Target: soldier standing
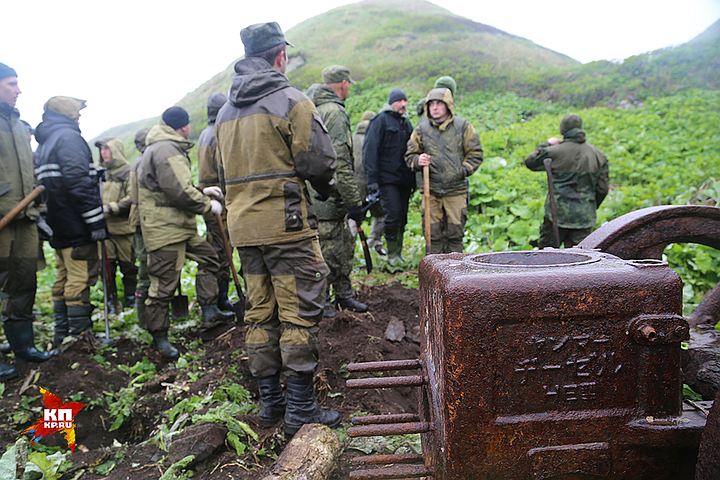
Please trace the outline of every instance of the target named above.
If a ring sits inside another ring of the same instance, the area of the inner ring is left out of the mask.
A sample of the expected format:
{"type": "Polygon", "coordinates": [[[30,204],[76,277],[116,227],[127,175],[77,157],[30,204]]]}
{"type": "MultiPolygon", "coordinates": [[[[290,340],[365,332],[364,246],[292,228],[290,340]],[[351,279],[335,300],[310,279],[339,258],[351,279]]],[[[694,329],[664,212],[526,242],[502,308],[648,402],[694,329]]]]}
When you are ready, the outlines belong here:
{"type": "Polygon", "coordinates": [[[141,155],[134,160],[129,173],[129,191],[131,202],[128,218],[128,222],[132,227],[134,231],[133,240],[133,247],[138,264],[137,280],[135,294],[135,307],[137,310],[137,317],[143,327],[142,323],[143,313],[150,283],[147,268],[147,254],[143,239],[140,218],[138,210],[138,201],[139,193],[137,179],[137,171],[141,163],[142,154],[146,148],[146,137],[150,129],[144,128],[135,133],[134,144],[141,155]]]}
{"type": "MultiPolygon", "coordinates": [[[[228,98],[222,93],[212,93],[208,99],[207,105],[208,125],[201,133],[198,140],[198,153],[199,187],[204,189],[211,186],[220,188],[222,175],[221,167],[216,157],[216,147],[215,124],[217,114],[228,98]]],[[[217,254],[220,265],[220,271],[217,279],[219,292],[217,305],[223,310],[234,310],[228,300],[228,293],[231,263],[231,259],[227,258],[224,247],[224,242],[220,232],[220,228],[214,215],[205,215],[204,218],[207,230],[206,238],[217,254]]]]}
{"type": "Polygon", "coordinates": [[[362,209],[362,198],[354,177],[353,166],[353,154],[350,121],[343,103],[349,95],[350,84],[354,83],[347,68],[338,65],[325,68],[322,73],[324,84],[316,84],[310,87],[308,94],[318,111],[331,139],[336,157],[336,175],[338,196],[333,196],[324,201],[315,200],[312,204],[319,221],[319,236],[323,257],[330,271],[327,281],[328,287],[324,317],[335,317],[335,307],[330,301],[330,286],[333,287],[336,305],[357,312],[367,312],[367,305],[354,298],[350,279],[354,250],[354,242],[346,221],[346,216],[360,224],[364,216],[362,209]]]}
{"type": "Polygon", "coordinates": [[[94,307],[90,301],[90,288],[97,280],[99,269],[97,242],[105,239],[107,235],[99,189],[97,174],[88,145],[81,135],[79,125],[80,112],[86,105],[86,101],[62,95],[50,98],[45,105],[42,123],[36,128],[35,133],[39,146],[36,152],[36,177],[46,188],[47,220],[54,232],[50,244],[55,249],[57,274],[52,290],[55,326],[54,346],[58,347],[66,335],[78,336],[92,327],[91,313],[94,307]]]}
{"type": "Polygon", "coordinates": [[[407,222],[408,203],[415,186],[415,176],[405,163],[404,159],[408,141],[413,130],[412,126],[406,115],[407,107],[407,97],[401,89],[392,89],[389,95],[387,104],[369,124],[363,147],[363,162],[365,166],[368,182],[368,194],[380,194],[381,202],[385,217],[384,233],[387,245],[388,257],[385,269],[393,273],[404,270],[404,260],[402,256],[402,249],[405,226],[407,222]]]}
{"type": "Polygon", "coordinates": [[[545,204],[544,220],[540,230],[539,248],[554,247],[559,248],[561,244],[568,247],[579,244],[594,228],[596,221],[596,211],[608,193],[609,187],[609,178],[608,161],[601,151],[587,142],[581,119],[578,115],[567,115],[560,122],[560,132],[563,136],[562,140],[554,137],[539,145],[535,151],[529,155],[525,161],[526,166],[533,171],[545,171],[543,160],[548,157],[552,160],[551,167],[555,197],[560,244],[554,238],[549,192],[545,204]]]}
{"type": "Polygon", "coordinates": [[[94,143],[100,150],[101,165],[106,169],[105,179],[102,184],[101,194],[105,219],[109,235],[106,245],[107,256],[109,261],[109,269],[107,273],[109,313],[117,313],[117,291],[115,277],[117,266],[121,270],[124,289],[124,302],[127,307],[133,307],[135,303],[135,293],[137,281],[137,268],[134,263],[133,238],[135,227],[130,224],[128,216],[131,204],[131,199],[129,189],[129,173],[131,168],[125,157],[122,143],[118,138],[103,140],[94,143]]]}
{"type": "Polygon", "coordinates": [[[237,62],[228,101],[218,114],[216,132],[220,157],[225,172],[229,233],[233,245],[238,247],[247,284],[247,299],[249,306],[245,319],[248,326],[245,339],[251,372],[258,382],[261,405],[260,419],[263,424],[272,424],[284,415],[285,432],[292,435],[305,423],[320,423],[331,426],[339,425],[341,418],[338,412],[319,408],[315,398],[313,380],[318,361],[317,336],[322,316],[328,269],[323,259],[317,232],[317,220],[308,201],[307,180],[321,197],[328,198],[334,189],[335,156],[330,139],[311,100],[291,86],[284,73],[287,65],[286,41],[278,23],[253,24],[240,32],[245,49],[245,58],[237,62]],[[286,373],[287,403],[280,382],[280,372],[286,373]]]}
{"type": "Polygon", "coordinates": [[[467,178],[475,172],[483,160],[483,150],[477,133],[472,125],[464,119],[455,115],[452,93],[448,88],[434,88],[427,94],[425,108],[425,116],[415,129],[408,144],[406,159],[408,166],[419,171],[425,166],[429,166],[430,182],[430,205],[431,253],[463,252],[464,229],[467,218],[467,203],[468,185],[467,178]]]}
{"type": "MultiPolygon", "coordinates": [[[[370,122],[375,116],[375,112],[366,111],[357,125],[352,139],[355,177],[360,193],[362,199],[367,197],[367,178],[363,161],[362,151],[366,132],[370,122]]],[[[378,201],[369,209],[372,219],[371,232],[368,238],[368,243],[379,255],[386,255],[387,251],[384,247],[382,238],[384,230],[384,213],[381,205],[378,201]]]]}
{"type": "MultiPolygon", "coordinates": [[[[34,344],[33,317],[32,311],[37,287],[36,272],[38,237],[35,221],[39,216],[38,210],[32,203],[13,219],[0,233],[0,294],[3,298],[2,318],[4,330],[11,348],[19,358],[31,361],[45,361],[49,354],[37,350],[34,344]]],[[[33,173],[33,157],[26,129],[19,120],[19,112],[14,108],[20,92],[16,71],[0,62],[0,216],[4,216],[32,190],[35,184],[33,173]]],[[[15,377],[16,369],[0,361],[0,381],[15,377]]]]}
{"type": "Polygon", "coordinates": [[[217,306],[217,276],[219,272],[219,264],[213,248],[197,234],[196,215],[209,213],[220,214],[223,208],[217,199],[210,199],[209,193],[218,194],[214,191],[201,193],[192,183],[190,164],[188,153],[193,145],[188,139],[190,131],[190,121],[188,113],[183,108],[175,106],[162,113],[162,123],[151,128],[146,139],[147,146],[138,169],[139,211],[144,242],[148,253],[148,270],[150,285],[143,313],[142,324],[153,335],[154,347],[164,358],[173,359],[178,358],[178,350],[168,341],[169,317],[169,305],[178,284],[186,256],[199,264],[196,279],[196,292],[202,309],[204,326],[209,327],[233,317],[232,313],[220,311],[217,306]]]}

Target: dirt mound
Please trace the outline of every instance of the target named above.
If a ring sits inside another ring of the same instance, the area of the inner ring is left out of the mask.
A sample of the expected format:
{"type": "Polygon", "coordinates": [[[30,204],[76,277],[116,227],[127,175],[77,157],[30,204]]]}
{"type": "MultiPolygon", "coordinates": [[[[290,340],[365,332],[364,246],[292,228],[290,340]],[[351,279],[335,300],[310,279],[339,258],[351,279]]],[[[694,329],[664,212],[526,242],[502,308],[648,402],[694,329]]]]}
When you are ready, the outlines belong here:
{"type": "MultiPolygon", "coordinates": [[[[65,401],[74,400],[90,404],[76,418],[77,451],[72,458],[73,466],[61,478],[156,479],[174,462],[184,463],[188,454],[197,456],[184,466],[194,471],[196,479],[254,479],[262,477],[286,443],[280,425],[264,429],[258,425],[253,411],[234,412],[231,420],[241,422],[211,427],[196,424],[194,415],[217,412],[232,404],[233,385],[241,385],[256,399],[256,387],[248,371],[243,325],[231,325],[204,332],[186,330],[178,340],[183,354],[178,362],[165,363],[146,345],[130,339],[119,339],[113,348],[96,350],[83,341],[76,342],[61,356],[42,364],[18,363],[19,379],[7,383],[0,404],[0,439],[4,445],[15,443],[24,428],[42,417],[42,405],[37,387],[41,386],[59,395],[65,401]],[[223,441],[224,433],[243,422],[258,434],[254,451],[264,453],[238,456],[229,436],[223,441]],[[120,427],[111,432],[111,426],[121,412],[128,414],[120,427]]],[[[320,364],[316,378],[317,397],[323,406],[340,410],[347,425],[352,415],[361,412],[377,414],[416,411],[415,391],[409,388],[368,391],[346,391],[347,363],[366,361],[417,358],[419,353],[417,338],[418,291],[394,285],[364,288],[359,297],[370,305],[370,312],[364,315],[340,310],[336,318],[322,320],[320,338],[320,364]],[[392,321],[404,327],[405,337],[394,342],[385,338],[386,326],[392,321]]],[[[66,451],[63,437],[56,435],[42,440],[42,446],[66,451]]],[[[345,452],[337,478],[346,478],[351,452],[345,452]]]]}

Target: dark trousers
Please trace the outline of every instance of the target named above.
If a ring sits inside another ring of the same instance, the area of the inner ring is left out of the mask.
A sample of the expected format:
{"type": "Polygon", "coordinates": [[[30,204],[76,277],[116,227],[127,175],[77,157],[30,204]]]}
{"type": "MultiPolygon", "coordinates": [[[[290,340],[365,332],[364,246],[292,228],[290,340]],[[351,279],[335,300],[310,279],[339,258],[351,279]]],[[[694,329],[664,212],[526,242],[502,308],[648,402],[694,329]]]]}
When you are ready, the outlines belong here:
{"type": "Polygon", "coordinates": [[[380,184],[381,204],[385,214],[385,236],[388,241],[395,241],[403,233],[407,222],[407,217],[409,201],[412,191],[412,187],[390,184],[380,184]]]}
{"type": "Polygon", "coordinates": [[[32,310],[35,298],[36,288],[36,271],[38,236],[36,227],[34,222],[26,218],[13,221],[0,232],[0,289],[7,299],[2,316],[14,320],[32,320],[32,310]]]}
{"type": "Polygon", "coordinates": [[[562,245],[567,248],[572,247],[578,244],[592,232],[592,228],[580,229],[573,229],[559,228],[560,245],[556,244],[553,236],[552,221],[545,219],[540,228],[540,237],[538,245],[540,249],[547,247],[553,247],[558,248],[562,245]]]}

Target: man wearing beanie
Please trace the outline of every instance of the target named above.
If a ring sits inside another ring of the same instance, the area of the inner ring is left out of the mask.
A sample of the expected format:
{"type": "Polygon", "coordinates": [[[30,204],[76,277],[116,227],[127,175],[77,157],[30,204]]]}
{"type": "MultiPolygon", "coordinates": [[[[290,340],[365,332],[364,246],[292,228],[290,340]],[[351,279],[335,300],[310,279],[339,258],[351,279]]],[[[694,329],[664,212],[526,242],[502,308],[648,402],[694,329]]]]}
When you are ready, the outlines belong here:
{"type": "Polygon", "coordinates": [[[341,418],[338,412],[320,408],[315,399],[313,380],[318,361],[318,332],[323,313],[328,268],[323,259],[317,233],[318,221],[309,202],[308,181],[322,199],[335,193],[335,156],[331,141],[312,101],[291,85],[284,74],[287,66],[286,41],[278,23],[272,22],[248,26],[240,32],[245,49],[245,58],[237,62],[228,101],[218,114],[216,130],[220,159],[224,169],[230,239],[239,251],[247,285],[248,310],[245,316],[247,327],[245,339],[251,374],[257,379],[261,401],[260,422],[269,426],[284,417],[284,431],[292,436],[305,423],[320,423],[334,427],[340,424],[341,418]],[[280,383],[281,372],[286,376],[287,399],[280,383]]]}
{"type": "MultiPolygon", "coordinates": [[[[214,93],[209,96],[207,103],[208,126],[201,132],[198,142],[199,187],[203,189],[210,187],[221,191],[223,174],[216,155],[215,123],[218,112],[228,99],[223,93],[214,93]]],[[[219,275],[217,279],[219,292],[217,304],[220,309],[227,311],[234,310],[228,299],[228,292],[230,276],[230,269],[232,265],[232,259],[228,259],[224,247],[224,243],[217,220],[214,215],[210,214],[204,216],[206,227],[206,239],[216,252],[220,265],[219,275]]]]}
{"type": "Polygon", "coordinates": [[[474,128],[468,121],[454,114],[454,106],[452,92],[446,88],[433,88],[426,97],[425,115],[413,132],[407,148],[406,161],[409,167],[416,171],[422,170],[424,166],[429,166],[429,209],[431,232],[431,254],[439,253],[462,252],[465,225],[467,218],[468,177],[475,172],[483,160],[483,152],[479,137],[474,128]]]}
{"type": "Polygon", "coordinates": [[[543,143],[539,144],[535,151],[529,155],[525,161],[526,166],[533,171],[545,171],[544,160],[550,157],[557,213],[559,236],[559,244],[554,237],[552,215],[549,197],[546,199],[544,217],[540,230],[539,248],[564,246],[571,247],[580,243],[594,228],[596,221],[596,211],[608,193],[609,187],[608,161],[601,151],[587,142],[581,119],[578,115],[567,115],[560,122],[560,132],[563,136],[562,140],[554,137],[543,143]]]}
{"type": "Polygon", "coordinates": [[[369,124],[363,147],[363,160],[367,176],[369,195],[380,193],[382,207],[385,213],[385,223],[384,230],[388,255],[385,269],[391,273],[403,271],[405,267],[402,255],[402,247],[408,209],[409,200],[415,184],[415,177],[404,161],[408,141],[412,132],[412,126],[406,115],[407,107],[407,97],[401,89],[392,89],[389,95],[388,103],[369,124]]]}
{"type": "Polygon", "coordinates": [[[189,115],[183,108],[175,106],[163,111],[161,123],[152,127],[146,137],[146,147],[137,171],[138,180],[138,205],[143,238],[148,255],[148,270],[150,286],[140,322],[153,335],[153,346],[164,358],[173,359],[178,358],[178,350],[168,341],[169,319],[169,305],[178,285],[186,256],[197,262],[196,290],[199,303],[202,309],[204,329],[232,318],[232,313],[220,311],[217,306],[219,262],[213,248],[197,234],[196,215],[218,214],[222,213],[222,205],[215,197],[221,196],[218,191],[206,189],[202,194],[192,183],[190,160],[188,154],[193,145],[188,139],[191,130],[189,115]]]}
{"type": "MultiPolygon", "coordinates": [[[[42,361],[48,359],[48,354],[38,351],[34,346],[33,316],[32,312],[37,287],[36,274],[38,235],[35,222],[40,216],[36,204],[31,204],[16,216],[0,233],[0,290],[6,298],[1,314],[4,330],[11,348],[15,353],[16,357],[31,361],[42,361]]],[[[16,71],[0,62],[0,217],[4,216],[34,189],[35,183],[33,172],[33,158],[26,127],[19,121],[19,112],[14,108],[20,92],[16,71]]],[[[0,361],[0,382],[17,376],[16,369],[0,361]]]]}
{"type": "Polygon", "coordinates": [[[97,174],[89,146],[81,135],[79,125],[80,112],[85,106],[85,100],[64,96],[57,96],[49,99],[45,105],[42,123],[35,129],[35,136],[39,144],[35,155],[37,179],[46,187],[47,220],[54,233],[50,242],[56,253],[57,277],[52,289],[55,326],[54,343],[56,349],[67,335],[77,336],[92,329],[91,313],[94,307],[90,301],[90,288],[97,280],[99,269],[97,242],[107,237],[97,174]]]}
{"type": "Polygon", "coordinates": [[[346,216],[360,225],[364,216],[362,209],[362,198],[354,177],[353,168],[353,156],[350,120],[343,103],[348,98],[350,85],[354,82],[347,67],[335,65],[324,68],[322,75],[324,83],[312,85],[307,92],[317,109],[332,141],[337,160],[336,167],[336,175],[338,196],[331,197],[323,201],[314,198],[313,206],[319,222],[320,243],[324,259],[330,271],[327,281],[328,285],[324,317],[335,317],[335,307],[330,301],[330,286],[334,290],[335,302],[339,307],[357,312],[367,312],[367,305],[355,299],[350,280],[354,251],[354,242],[345,218],[346,216]]]}

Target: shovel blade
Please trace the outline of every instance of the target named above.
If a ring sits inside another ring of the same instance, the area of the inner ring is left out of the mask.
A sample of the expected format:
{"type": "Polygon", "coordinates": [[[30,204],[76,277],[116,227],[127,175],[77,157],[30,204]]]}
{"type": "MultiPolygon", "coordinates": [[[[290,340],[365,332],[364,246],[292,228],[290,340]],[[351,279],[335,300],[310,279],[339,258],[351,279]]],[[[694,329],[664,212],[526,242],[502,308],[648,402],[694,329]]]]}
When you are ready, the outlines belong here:
{"type": "Polygon", "coordinates": [[[244,300],[242,300],[232,304],[236,319],[237,322],[241,322],[244,320],[245,308],[245,304],[244,300]]]}
{"type": "Polygon", "coordinates": [[[186,317],[189,315],[189,306],[188,297],[185,295],[176,295],[171,301],[171,312],[174,319],[186,317]]]}

